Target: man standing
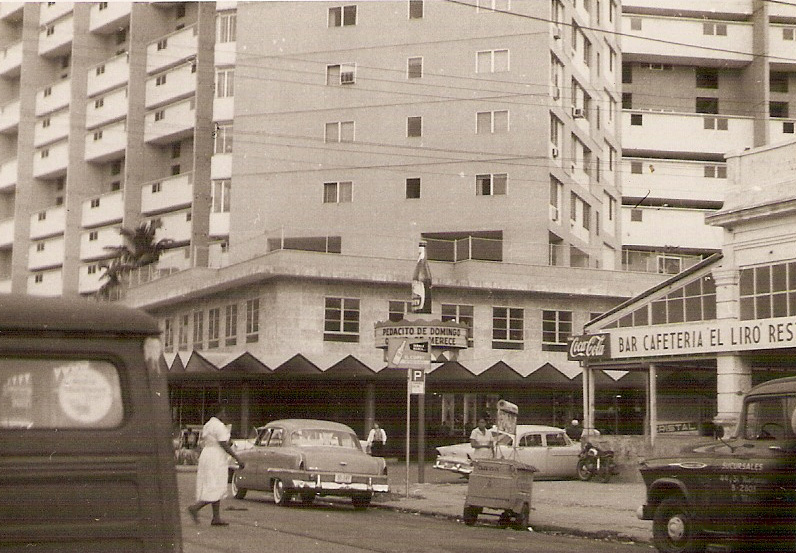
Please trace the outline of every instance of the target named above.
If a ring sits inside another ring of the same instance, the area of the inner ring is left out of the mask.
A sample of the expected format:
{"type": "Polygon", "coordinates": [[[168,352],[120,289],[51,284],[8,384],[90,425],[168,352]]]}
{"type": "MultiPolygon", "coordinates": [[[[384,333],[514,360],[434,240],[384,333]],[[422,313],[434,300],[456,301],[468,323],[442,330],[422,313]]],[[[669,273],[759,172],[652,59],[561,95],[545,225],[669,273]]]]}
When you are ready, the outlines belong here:
{"type": "Polygon", "coordinates": [[[384,449],[386,442],[386,432],[380,426],[378,422],[374,422],[373,426],[369,433],[367,440],[367,445],[372,456],[383,457],[384,449]]]}
{"type": "Polygon", "coordinates": [[[577,419],[573,419],[570,424],[565,429],[566,434],[574,441],[579,441],[583,434],[583,428],[577,419]]]}

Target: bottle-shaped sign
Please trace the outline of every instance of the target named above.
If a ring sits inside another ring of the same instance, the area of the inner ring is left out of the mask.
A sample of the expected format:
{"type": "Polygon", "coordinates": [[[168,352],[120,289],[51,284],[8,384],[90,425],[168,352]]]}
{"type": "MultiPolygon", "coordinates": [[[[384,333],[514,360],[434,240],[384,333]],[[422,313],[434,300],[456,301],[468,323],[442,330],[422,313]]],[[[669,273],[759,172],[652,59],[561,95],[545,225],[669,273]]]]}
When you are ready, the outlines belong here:
{"type": "Polygon", "coordinates": [[[426,247],[426,242],[422,240],[419,244],[419,254],[417,263],[412,278],[412,298],[410,311],[413,313],[430,314],[432,297],[431,298],[432,284],[431,274],[427,258],[426,247]]]}

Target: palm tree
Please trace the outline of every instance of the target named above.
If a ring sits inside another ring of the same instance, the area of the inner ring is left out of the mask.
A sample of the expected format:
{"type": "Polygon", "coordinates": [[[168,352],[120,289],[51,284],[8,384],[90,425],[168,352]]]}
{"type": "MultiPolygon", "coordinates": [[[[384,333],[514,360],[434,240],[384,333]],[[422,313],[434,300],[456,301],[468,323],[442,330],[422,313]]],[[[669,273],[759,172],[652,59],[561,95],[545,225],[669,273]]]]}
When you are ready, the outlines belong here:
{"type": "Polygon", "coordinates": [[[97,296],[101,299],[109,300],[133,270],[157,262],[164,251],[172,244],[173,240],[167,238],[156,240],[156,231],[163,225],[158,219],[140,224],[134,229],[122,227],[118,230],[124,241],[121,246],[108,246],[107,249],[113,252],[113,256],[107,261],[99,265],[106,270],[100,278],[106,281],[97,292],[97,296]]]}

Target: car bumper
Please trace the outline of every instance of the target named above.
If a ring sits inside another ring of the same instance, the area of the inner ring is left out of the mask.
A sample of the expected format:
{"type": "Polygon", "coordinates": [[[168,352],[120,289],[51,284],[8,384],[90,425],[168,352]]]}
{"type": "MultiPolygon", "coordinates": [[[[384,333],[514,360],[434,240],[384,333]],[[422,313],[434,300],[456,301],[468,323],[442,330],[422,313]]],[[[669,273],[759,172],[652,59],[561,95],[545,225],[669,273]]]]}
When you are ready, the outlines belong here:
{"type": "Polygon", "coordinates": [[[386,476],[355,475],[328,473],[305,473],[301,472],[285,473],[274,471],[274,475],[280,478],[286,488],[295,491],[306,491],[320,494],[341,495],[346,495],[358,493],[386,493],[390,491],[386,476]],[[351,482],[347,481],[350,476],[351,482]]]}
{"type": "Polygon", "coordinates": [[[449,471],[465,475],[471,474],[473,469],[471,461],[469,461],[446,459],[440,459],[438,458],[432,467],[436,469],[449,471]]]}

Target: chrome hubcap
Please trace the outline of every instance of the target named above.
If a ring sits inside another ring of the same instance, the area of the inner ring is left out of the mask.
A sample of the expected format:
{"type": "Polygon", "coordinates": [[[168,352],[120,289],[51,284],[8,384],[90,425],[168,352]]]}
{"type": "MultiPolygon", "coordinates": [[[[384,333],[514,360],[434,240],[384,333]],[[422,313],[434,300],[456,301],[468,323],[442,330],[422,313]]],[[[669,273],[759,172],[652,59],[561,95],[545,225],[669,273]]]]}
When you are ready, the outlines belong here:
{"type": "Polygon", "coordinates": [[[671,540],[678,541],[682,540],[685,535],[685,530],[686,526],[684,520],[679,516],[673,516],[668,522],[667,528],[668,534],[671,540]]]}

